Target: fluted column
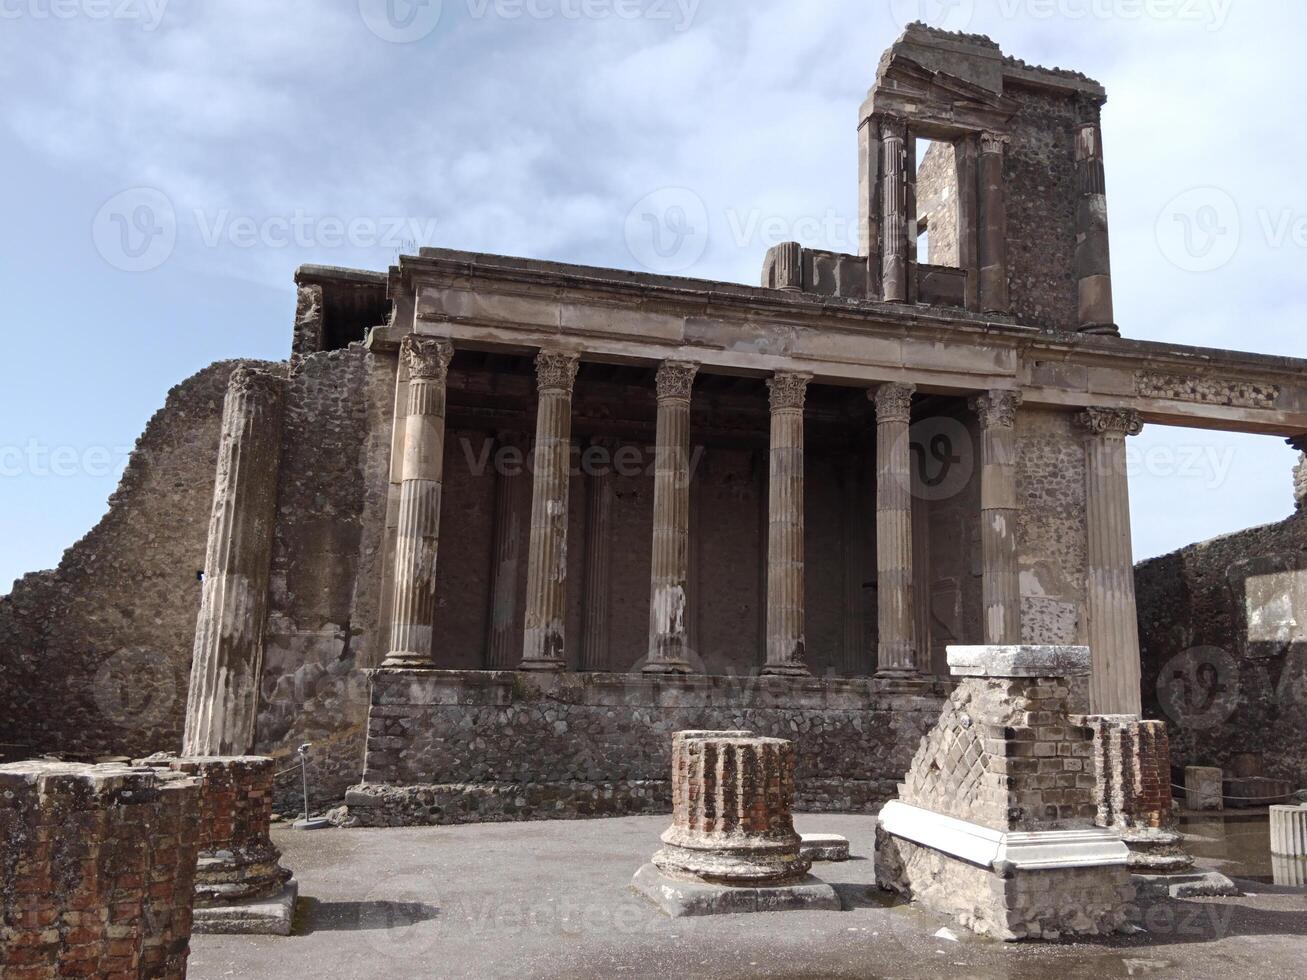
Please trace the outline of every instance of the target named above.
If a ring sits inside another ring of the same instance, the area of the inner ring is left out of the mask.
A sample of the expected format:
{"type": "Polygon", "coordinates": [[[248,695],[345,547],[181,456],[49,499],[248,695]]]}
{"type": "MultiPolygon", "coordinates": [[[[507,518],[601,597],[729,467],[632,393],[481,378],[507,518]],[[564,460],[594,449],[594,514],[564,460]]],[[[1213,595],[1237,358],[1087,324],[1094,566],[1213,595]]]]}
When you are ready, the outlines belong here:
{"type": "Polygon", "coordinates": [[[916,386],[910,384],[893,383],[880,386],[874,393],[877,421],[877,544],[879,641],[878,646],[877,677],[913,677],[917,674],[914,647],[914,601],[913,597],[911,453],[909,436],[911,401],[916,386]]]}
{"type": "Polygon", "coordinates": [[[908,298],[908,251],[910,240],[908,235],[906,155],[907,126],[905,120],[886,116],[880,118],[880,126],[882,157],[882,278],[883,299],[892,302],[905,302],[908,298]]]}
{"type": "Polygon", "coordinates": [[[394,602],[389,651],[383,667],[427,668],[432,667],[436,571],[442,491],[447,378],[453,348],[450,342],[411,334],[404,337],[399,350],[409,373],[394,578],[394,602]]]}
{"type": "Polygon", "coordinates": [[[767,583],[767,658],[762,673],[772,675],[807,675],[804,624],[804,401],[811,374],[783,372],[768,380],[771,406],[767,583]]]}
{"type": "Polygon", "coordinates": [[[1089,432],[1085,439],[1087,480],[1086,497],[1088,541],[1087,558],[1088,635],[1092,658],[1090,685],[1090,712],[1094,714],[1141,714],[1141,665],[1136,610],[1125,439],[1142,431],[1143,424],[1137,411],[1091,408],[1080,414],[1079,423],[1089,432]]]}
{"type": "Polygon", "coordinates": [[[1100,121],[1101,103],[1084,97],[1079,104],[1080,117],[1076,137],[1077,180],[1078,184],[1076,270],[1078,285],[1078,325],[1081,332],[1096,334],[1119,335],[1114,316],[1102,135],[1100,121]]]}
{"type": "Polygon", "coordinates": [[[688,617],[690,477],[690,415],[692,386],[699,365],[685,362],[665,361],[657,372],[657,419],[652,550],[652,571],[649,640],[645,673],[688,673],[692,671],[687,643],[688,617]]]}
{"type": "Polygon", "coordinates": [[[971,406],[979,418],[981,434],[981,537],[983,570],[982,589],[984,643],[990,645],[1017,645],[1022,642],[1018,556],[1016,531],[1019,512],[1016,481],[1016,414],[1022,398],[1020,391],[996,390],[971,398],[971,406]]]}
{"type": "Polygon", "coordinates": [[[524,436],[519,432],[503,431],[497,435],[495,504],[490,622],[487,649],[487,667],[491,669],[511,669],[521,651],[514,642],[519,610],[519,572],[525,556],[527,514],[524,507],[525,461],[524,436]]]}
{"type": "Polygon", "coordinates": [[[253,748],[257,711],[284,410],[284,378],[241,366],[232,373],[226,395],[206,553],[204,583],[195,637],[184,737],[184,753],[199,756],[241,755],[253,748]]]}
{"type": "Polygon", "coordinates": [[[585,470],[587,485],[587,536],[584,593],[584,622],[581,649],[581,670],[586,671],[602,671],[611,669],[609,655],[610,633],[609,625],[610,579],[612,532],[613,458],[621,444],[619,440],[608,438],[595,438],[587,451],[585,470]]]}
{"type": "Polygon", "coordinates": [[[978,163],[979,187],[978,216],[980,281],[979,296],[982,312],[1004,313],[1009,311],[1010,305],[1007,277],[1007,223],[1004,184],[1004,148],[1010,139],[1005,135],[987,132],[980,136],[980,154],[978,163]]]}
{"type": "Polygon", "coordinates": [[[572,392],[580,360],[576,353],[541,350],[536,359],[538,402],[529,549],[524,650],[520,667],[524,670],[560,670],[565,668],[565,637],[568,509],[569,497],[572,392]]]}

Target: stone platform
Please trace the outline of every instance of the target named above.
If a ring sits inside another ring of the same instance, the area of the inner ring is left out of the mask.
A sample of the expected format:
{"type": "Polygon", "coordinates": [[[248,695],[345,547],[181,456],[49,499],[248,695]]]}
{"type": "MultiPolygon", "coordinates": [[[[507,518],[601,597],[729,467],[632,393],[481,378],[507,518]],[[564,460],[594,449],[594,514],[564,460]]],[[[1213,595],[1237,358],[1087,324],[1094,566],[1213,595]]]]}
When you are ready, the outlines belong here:
{"type": "Polygon", "coordinates": [[[770,886],[728,886],[698,881],[677,879],[664,875],[653,863],[647,863],[636,872],[632,884],[636,891],[650,899],[667,915],[674,918],[691,916],[808,910],[840,911],[840,900],[833,886],[810,875],[789,883],[770,886]]]}
{"type": "Polygon", "coordinates": [[[236,934],[290,936],[299,888],[298,882],[292,878],[284,885],[279,893],[270,897],[247,899],[222,905],[194,908],[193,931],[197,934],[236,934]]]}
{"type": "Polygon", "coordinates": [[[365,782],[352,788],[334,819],[345,826],[397,826],[669,813],[672,804],[666,750],[673,732],[688,729],[738,729],[797,739],[798,807],[811,812],[873,812],[891,797],[921,735],[935,722],[944,696],[944,686],[933,682],[906,684],[867,679],[417,670],[388,668],[372,671],[365,782]]]}

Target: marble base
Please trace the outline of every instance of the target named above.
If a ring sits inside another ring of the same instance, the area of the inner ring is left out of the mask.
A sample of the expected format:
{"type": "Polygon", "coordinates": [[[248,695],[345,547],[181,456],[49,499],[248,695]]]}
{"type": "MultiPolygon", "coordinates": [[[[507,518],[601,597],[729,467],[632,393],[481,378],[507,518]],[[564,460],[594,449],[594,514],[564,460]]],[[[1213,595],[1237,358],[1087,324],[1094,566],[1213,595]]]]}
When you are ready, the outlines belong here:
{"type": "Polygon", "coordinates": [[[790,884],[771,886],[730,886],[670,878],[663,874],[650,862],[642,866],[633,878],[633,889],[651,900],[669,917],[704,916],[709,915],[808,910],[840,911],[842,906],[837,894],[832,886],[810,875],[790,884]]]}

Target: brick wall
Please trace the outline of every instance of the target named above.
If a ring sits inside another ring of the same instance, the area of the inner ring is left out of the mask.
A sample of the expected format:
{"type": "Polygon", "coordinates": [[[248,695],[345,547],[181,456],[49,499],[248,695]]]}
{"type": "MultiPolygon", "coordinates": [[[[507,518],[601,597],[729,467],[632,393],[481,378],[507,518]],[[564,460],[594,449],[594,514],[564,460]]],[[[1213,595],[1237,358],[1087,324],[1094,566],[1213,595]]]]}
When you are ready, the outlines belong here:
{"type": "Polygon", "coordinates": [[[1141,721],[1131,716],[1088,716],[1082,720],[1093,734],[1098,826],[1125,828],[1165,828],[1171,823],[1172,798],[1169,745],[1165,722],[1141,721]]]}
{"type": "Polygon", "coordinates": [[[6,980],[39,980],[67,976],[184,978],[190,938],[198,841],[199,782],[181,775],[119,765],[94,766],[60,763],[19,763],[0,767],[0,972],[6,980]]]}

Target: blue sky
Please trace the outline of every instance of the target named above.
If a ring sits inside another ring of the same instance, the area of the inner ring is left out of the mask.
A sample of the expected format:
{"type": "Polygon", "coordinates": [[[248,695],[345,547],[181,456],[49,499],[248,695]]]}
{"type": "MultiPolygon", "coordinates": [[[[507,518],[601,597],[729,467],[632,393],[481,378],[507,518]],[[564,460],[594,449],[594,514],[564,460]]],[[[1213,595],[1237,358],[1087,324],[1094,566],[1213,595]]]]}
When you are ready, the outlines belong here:
{"type": "MultiPolygon", "coordinates": [[[[0,196],[0,320],[5,342],[0,406],[0,591],[22,572],[48,567],[101,516],[128,449],[172,385],[220,357],[286,357],[293,304],[292,270],[307,262],[385,269],[399,250],[429,244],[639,269],[645,256],[627,244],[627,218],[646,195],[687,188],[707,216],[707,238],[685,275],[756,283],[765,249],[779,239],[853,251],[856,240],[856,113],[883,50],[915,16],[993,36],[1009,52],[1034,63],[1074,67],[1104,82],[1111,94],[1104,118],[1118,320],[1129,337],[1305,356],[1303,259],[1307,256],[1307,130],[1295,120],[1304,82],[1294,70],[1307,29],[1307,6],[1293,0],[760,0],[316,0],[0,0],[0,196]],[[173,220],[149,226],[151,247],[135,255],[115,218],[161,201],[173,220]]],[[[1292,453],[1278,440],[1153,427],[1132,443],[1136,556],[1142,558],[1230,530],[1278,519],[1290,512],[1292,453]]]]}

